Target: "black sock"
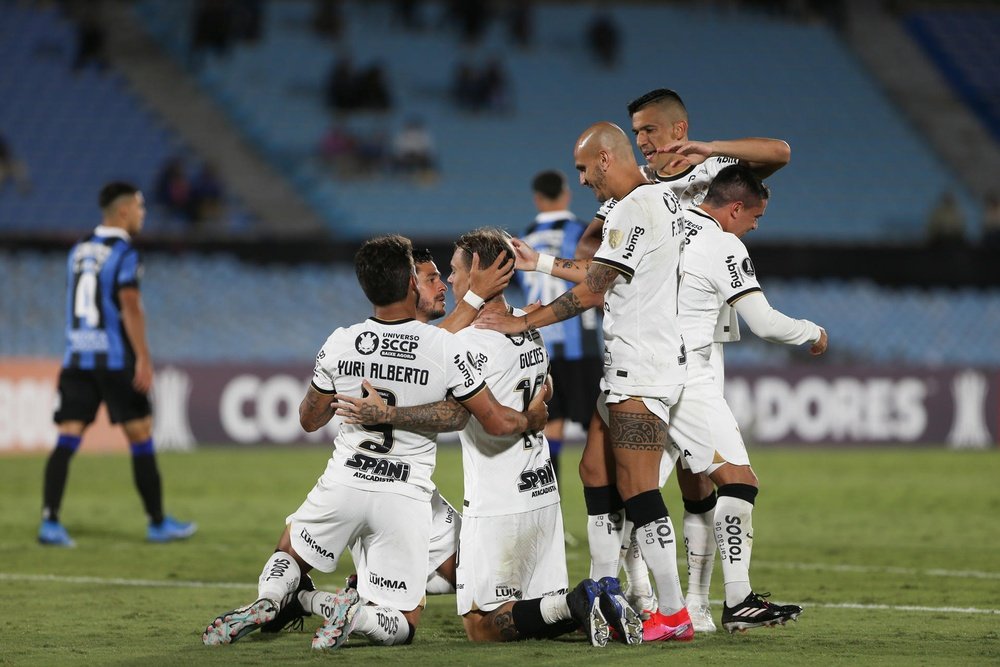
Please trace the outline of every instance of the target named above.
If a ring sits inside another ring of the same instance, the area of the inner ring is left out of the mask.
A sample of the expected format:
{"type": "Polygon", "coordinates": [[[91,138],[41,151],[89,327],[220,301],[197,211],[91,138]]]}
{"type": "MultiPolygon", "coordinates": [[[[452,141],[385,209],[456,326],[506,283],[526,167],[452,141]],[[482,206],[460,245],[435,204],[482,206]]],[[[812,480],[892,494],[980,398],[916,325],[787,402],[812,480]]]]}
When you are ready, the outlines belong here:
{"type": "Polygon", "coordinates": [[[60,436],[58,443],[48,459],[44,474],[43,499],[43,519],[59,522],[59,512],[68,477],[69,464],[80,442],[80,438],[71,436],[60,436]]]}
{"type": "Polygon", "coordinates": [[[152,450],[152,440],[132,444],[132,464],[134,481],[143,503],[147,515],[152,524],[160,524],[163,520],[161,481],[156,461],[155,455],[152,450]]]}
{"type": "Polygon", "coordinates": [[[542,602],[540,598],[516,601],[511,610],[512,620],[520,639],[548,639],[560,636],[574,631],[579,627],[579,623],[571,619],[559,621],[553,624],[547,624],[542,617],[540,606],[542,602]]]}

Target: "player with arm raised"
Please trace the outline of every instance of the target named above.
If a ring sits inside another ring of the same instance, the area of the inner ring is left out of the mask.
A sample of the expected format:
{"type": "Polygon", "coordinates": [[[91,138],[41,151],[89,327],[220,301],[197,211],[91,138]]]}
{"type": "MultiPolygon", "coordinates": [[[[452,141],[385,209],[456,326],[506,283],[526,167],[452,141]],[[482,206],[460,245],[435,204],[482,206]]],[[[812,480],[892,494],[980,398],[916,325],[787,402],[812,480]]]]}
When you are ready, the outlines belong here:
{"type": "MultiPolygon", "coordinates": [[[[581,182],[591,188],[601,202],[614,197],[619,202],[608,215],[604,239],[593,261],[578,263],[585,272],[584,280],[554,301],[520,319],[483,314],[476,326],[491,326],[511,334],[567,318],[604,301],[605,370],[602,385],[605,394],[598,408],[610,414],[609,443],[589,437],[583,458],[591,459],[602,477],[600,487],[585,491],[589,507],[603,505],[605,518],[624,509],[638,527],[642,552],[653,572],[661,598],[653,616],[661,632],[651,639],[691,639],[693,632],[680,590],[677,572],[673,526],[658,489],[657,471],[666,441],[669,408],[679,399],[686,373],[683,342],[676,319],[677,290],[680,277],[684,227],[676,196],[666,186],[649,184],[636,165],[627,136],[612,123],[598,123],[587,130],[579,139],[574,155],[581,182]]],[[[593,560],[591,572],[593,579],[616,576],[623,529],[620,519],[613,525],[587,526],[593,560]],[[595,547],[602,552],[607,545],[594,543],[598,533],[606,535],[614,553],[609,557],[595,557],[595,547]]]]}
{"type": "MultiPolygon", "coordinates": [[[[276,551],[262,569],[256,602],[218,616],[203,633],[204,644],[230,644],[270,621],[296,592],[300,576],[315,567],[327,573],[334,570],[345,547],[360,539],[358,590],[339,591],[330,601],[303,592],[298,598],[311,613],[323,613],[332,629],[326,633],[322,627],[313,640],[316,648],[338,648],[347,638],[343,625],[350,621],[354,631],[380,645],[410,643],[421,612],[427,574],[435,443],[426,433],[385,424],[343,425],[337,436],[335,449],[325,471],[302,505],[287,520],[276,551]]],[[[410,241],[398,236],[385,236],[365,242],[355,257],[355,269],[362,288],[374,307],[374,316],[359,324],[334,331],[317,356],[313,379],[299,410],[302,428],[311,432],[327,424],[334,414],[333,394],[360,395],[366,378],[390,405],[420,405],[454,395],[492,434],[514,434],[543,427],[547,411],[539,398],[523,413],[499,404],[469,360],[464,346],[450,332],[415,321],[416,282],[410,241]]]]}

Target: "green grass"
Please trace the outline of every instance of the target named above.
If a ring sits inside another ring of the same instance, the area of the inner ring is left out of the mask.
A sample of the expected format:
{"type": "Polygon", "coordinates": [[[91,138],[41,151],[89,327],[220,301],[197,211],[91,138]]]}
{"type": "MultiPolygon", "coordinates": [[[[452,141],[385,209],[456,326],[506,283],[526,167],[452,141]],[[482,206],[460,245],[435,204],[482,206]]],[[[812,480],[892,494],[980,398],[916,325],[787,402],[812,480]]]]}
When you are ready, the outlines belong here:
{"type": "MultiPolygon", "coordinates": [[[[465,641],[452,595],[431,598],[412,647],[369,647],[362,638],[329,655],[313,655],[306,632],[263,638],[255,634],[232,646],[204,648],[199,640],[202,629],[216,614],[253,599],[257,577],[280,532],[285,516],[295,509],[325,465],[327,448],[288,448],[255,450],[217,449],[160,456],[169,512],[200,523],[199,533],[187,543],[152,545],[144,543],[144,521],[126,456],[80,456],[74,461],[62,518],[79,545],[71,550],[43,548],[35,543],[44,457],[21,455],[0,460],[0,664],[258,664],[281,665],[366,661],[425,664],[528,664],[638,663],[807,665],[814,664],[1000,664],[1000,452],[954,452],[922,449],[756,450],[752,456],[763,488],[757,502],[752,577],[756,590],[773,590],[775,600],[803,602],[806,610],[798,624],[734,635],[699,636],[691,643],[593,649],[578,636],[510,645],[471,645],[465,641]],[[174,586],[34,579],[28,575],[154,581],[174,586]],[[994,613],[962,613],[945,608],[976,608],[994,613]],[[203,587],[179,586],[187,582],[207,582],[203,587]]],[[[567,552],[571,583],[585,576],[588,564],[582,494],[574,473],[580,450],[570,448],[564,455],[563,505],[567,528],[581,543],[567,552]]],[[[460,505],[462,483],[458,448],[441,449],[437,479],[445,496],[460,505]]],[[[351,567],[347,558],[338,573],[315,577],[321,588],[339,587],[351,567]]],[[[682,513],[673,480],[664,491],[675,517],[682,513]]],[[[718,563],[712,599],[722,598],[718,563]]]]}

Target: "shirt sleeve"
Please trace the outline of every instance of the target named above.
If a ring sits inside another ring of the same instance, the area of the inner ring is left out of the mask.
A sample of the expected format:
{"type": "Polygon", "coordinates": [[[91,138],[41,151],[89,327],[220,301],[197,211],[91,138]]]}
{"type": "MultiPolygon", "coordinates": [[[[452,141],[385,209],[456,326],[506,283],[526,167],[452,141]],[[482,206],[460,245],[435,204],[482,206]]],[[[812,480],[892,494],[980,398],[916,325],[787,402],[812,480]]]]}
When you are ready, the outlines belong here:
{"type": "Polygon", "coordinates": [[[130,248],[125,251],[119,264],[115,278],[118,289],[129,287],[133,287],[138,288],[142,277],[143,267],[139,252],[134,248],[130,248]]]}
{"type": "Polygon", "coordinates": [[[445,352],[447,356],[445,367],[448,374],[447,385],[449,390],[458,401],[468,400],[485,388],[486,384],[474,358],[473,354],[459,336],[450,336],[451,340],[447,346],[445,352]]]}
{"type": "Polygon", "coordinates": [[[818,341],[821,335],[819,326],[810,321],[793,319],[771,307],[763,293],[758,289],[755,293],[749,294],[735,302],[734,307],[755,335],[770,342],[798,345],[818,341]]]}
{"type": "Polygon", "coordinates": [[[324,346],[318,353],[315,360],[314,370],[311,385],[315,390],[323,394],[330,395],[336,393],[333,377],[330,373],[325,362],[329,356],[326,351],[329,344],[329,339],[324,346]]]}
{"type": "Polygon", "coordinates": [[[747,295],[761,290],[756,274],[754,266],[750,258],[746,247],[740,239],[732,234],[722,233],[723,241],[714,248],[710,263],[710,278],[725,301],[732,305],[738,300],[747,295]]]}
{"type": "Polygon", "coordinates": [[[650,221],[651,216],[645,215],[642,207],[636,199],[625,199],[616,205],[606,220],[602,242],[595,255],[593,261],[612,267],[621,273],[627,280],[631,280],[641,259],[646,253],[653,237],[650,221]]]}
{"type": "Polygon", "coordinates": [[[602,203],[594,217],[604,222],[610,212],[618,202],[613,198],[611,198],[602,203]]]}

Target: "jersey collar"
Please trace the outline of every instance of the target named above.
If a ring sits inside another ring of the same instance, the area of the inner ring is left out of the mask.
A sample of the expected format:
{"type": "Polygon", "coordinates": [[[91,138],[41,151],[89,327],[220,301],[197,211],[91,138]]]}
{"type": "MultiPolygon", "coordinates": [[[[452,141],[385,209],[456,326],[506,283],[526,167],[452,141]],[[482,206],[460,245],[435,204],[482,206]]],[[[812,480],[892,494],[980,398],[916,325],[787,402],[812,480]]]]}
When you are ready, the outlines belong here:
{"type": "Polygon", "coordinates": [[[388,320],[377,318],[379,317],[371,316],[368,319],[372,320],[378,323],[385,325],[399,325],[414,321],[415,321],[415,318],[406,318],[398,320],[388,320]]]}
{"type": "Polygon", "coordinates": [[[128,241],[132,240],[130,236],[125,230],[118,227],[115,227],[103,225],[98,225],[94,231],[95,235],[107,237],[110,236],[117,237],[128,241]]]}
{"type": "Polygon", "coordinates": [[[654,179],[658,182],[671,182],[682,178],[690,174],[695,169],[696,165],[691,165],[686,169],[679,173],[668,176],[663,176],[654,171],[653,174],[654,179]]]}
{"type": "Polygon", "coordinates": [[[696,215],[706,218],[712,221],[721,231],[722,227],[721,224],[712,216],[699,207],[693,207],[686,209],[696,215]]]}
{"type": "Polygon", "coordinates": [[[540,224],[575,218],[574,214],[567,210],[555,211],[541,212],[536,215],[535,220],[536,223],[540,224]]]}

